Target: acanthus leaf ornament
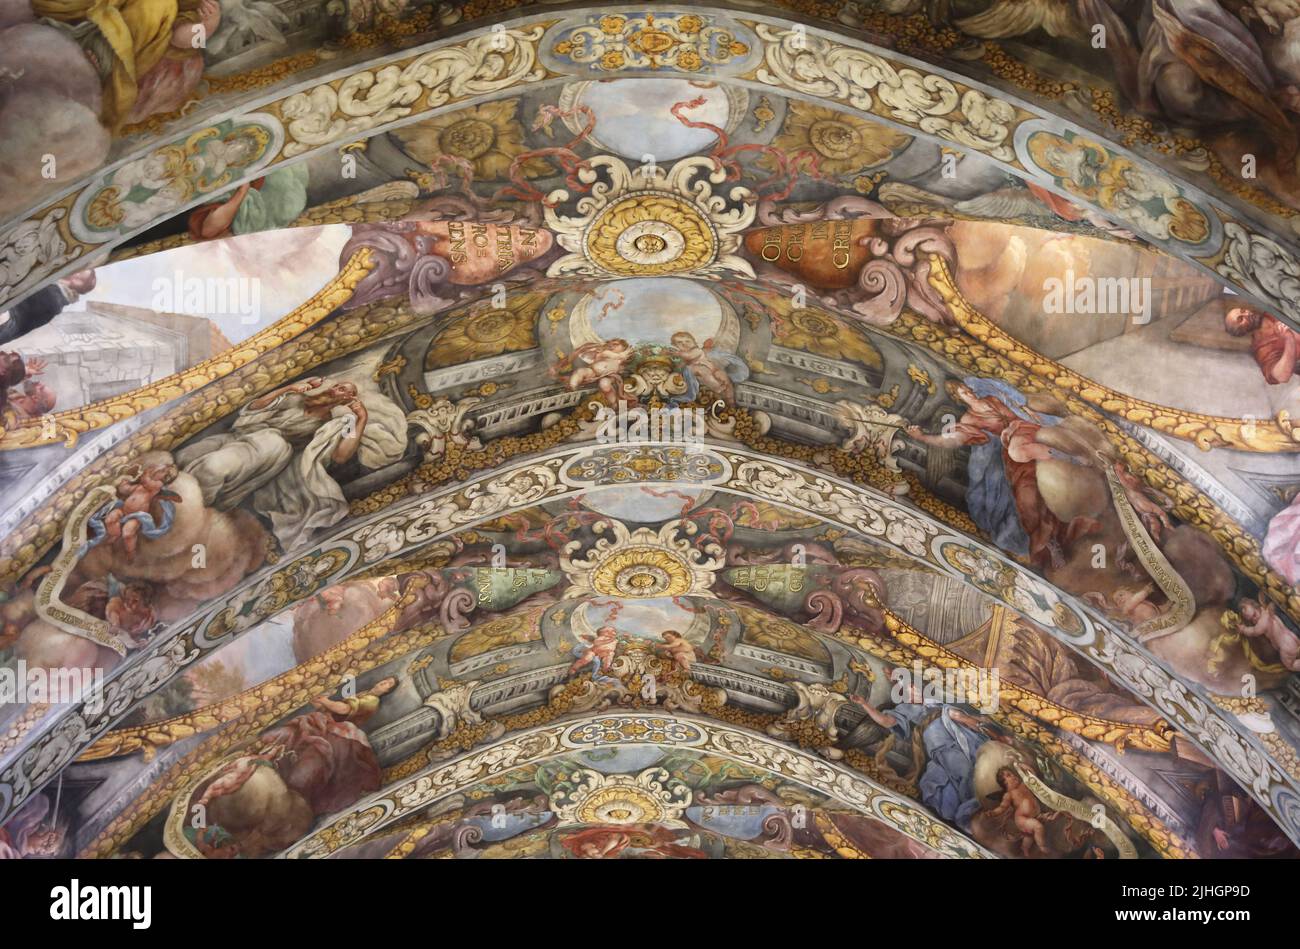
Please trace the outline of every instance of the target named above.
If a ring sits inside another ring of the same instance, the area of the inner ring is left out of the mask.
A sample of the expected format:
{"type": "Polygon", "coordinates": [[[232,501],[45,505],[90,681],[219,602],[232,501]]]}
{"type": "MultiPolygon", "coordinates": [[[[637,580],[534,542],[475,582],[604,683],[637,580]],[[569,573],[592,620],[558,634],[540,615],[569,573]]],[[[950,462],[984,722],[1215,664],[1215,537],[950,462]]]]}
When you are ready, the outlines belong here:
{"type": "Polygon", "coordinates": [[[842,101],[856,109],[919,128],[924,132],[1007,162],[1014,162],[1013,129],[1023,114],[1010,102],[955,83],[943,76],[897,65],[874,52],[854,48],[798,30],[757,24],[755,30],[764,43],[764,66],[757,71],[758,81],[825,99],[842,101]]]}
{"type": "Polygon", "coordinates": [[[474,37],[463,43],[432,50],[410,60],[352,74],[342,81],[325,82],[286,98],[279,107],[289,136],[283,155],[293,157],[346,136],[360,134],[411,115],[457,101],[498,92],[513,86],[540,81],[546,73],[537,63],[536,52],[544,27],[535,26],[525,29],[511,29],[474,37]]]}
{"type": "Polygon", "coordinates": [[[573,555],[583,547],[582,541],[572,541],[561,552],[560,564],[571,583],[564,596],[570,598],[596,595],[636,598],[669,597],[707,593],[711,588],[717,571],[722,569],[724,553],[719,545],[709,542],[699,549],[684,535],[694,532],[694,525],[682,520],[671,521],[656,530],[646,527],[631,531],[619,521],[611,519],[594,523],[592,532],[612,535],[599,538],[580,559],[573,555]]]}
{"type": "Polygon", "coordinates": [[[622,825],[653,822],[671,826],[686,827],[681,815],[692,802],[692,789],[663,767],[653,767],[636,774],[605,774],[589,769],[581,769],[568,776],[551,796],[550,806],[562,824],[611,824],[622,825]]]}
{"type": "Polygon", "coordinates": [[[548,276],[580,275],[610,278],[677,275],[717,276],[727,272],[754,278],[752,266],[738,254],[744,230],[753,223],[757,209],[753,194],[746,188],[734,186],[726,197],[713,191],[728,178],[726,168],[700,155],[679,160],[667,171],[649,162],[633,169],[616,156],[598,155],[576,173],[580,183],[590,186],[590,193],[576,200],[576,216],[563,215],[555,208],[571,197],[563,188],[549,193],[544,208],[546,225],[556,233],[558,243],[569,253],[550,266],[548,276]]]}

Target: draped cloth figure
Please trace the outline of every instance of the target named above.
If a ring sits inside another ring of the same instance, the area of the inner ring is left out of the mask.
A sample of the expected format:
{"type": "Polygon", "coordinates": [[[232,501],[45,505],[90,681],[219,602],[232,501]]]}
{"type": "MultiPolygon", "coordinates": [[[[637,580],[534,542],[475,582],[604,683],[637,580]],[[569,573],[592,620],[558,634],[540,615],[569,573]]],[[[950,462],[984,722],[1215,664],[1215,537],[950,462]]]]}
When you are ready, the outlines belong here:
{"type": "Polygon", "coordinates": [[[1300,494],[1288,506],[1274,516],[1269,523],[1262,550],[1266,563],[1292,584],[1300,584],[1300,494]]]}
{"type": "Polygon", "coordinates": [[[1052,547],[1059,549],[1088,526],[1080,519],[1065,525],[1048,506],[1038,487],[1037,462],[1042,456],[1072,460],[1069,456],[1039,444],[1038,435],[1043,428],[1060,422],[1059,417],[1038,413],[1030,416],[1024,395],[1003,382],[972,377],[964,379],[964,387],[979,398],[967,404],[963,415],[952,428],[963,444],[973,446],[968,463],[969,475],[968,502],[972,519],[1004,550],[1019,555],[1027,555],[1040,564],[1048,563],[1052,547]]]}
{"type": "Polygon", "coordinates": [[[980,807],[973,780],[975,761],[979,749],[990,738],[953,718],[954,706],[917,703],[901,703],[889,709],[888,713],[895,721],[890,730],[903,741],[911,741],[914,730],[921,730],[926,760],[920,775],[919,788],[923,803],[943,819],[963,828],[969,827],[970,818],[980,807]]]}
{"type": "MultiPolygon", "coordinates": [[[[323,419],[319,411],[312,411],[311,396],[288,390],[258,408],[256,402],[244,407],[228,432],[204,438],[177,453],[177,463],[200,483],[205,503],[224,511],[250,499],[252,509],[270,520],[274,534],[285,551],[309,542],[315,531],[334,525],[347,515],[348,505],[340,486],[331,473],[335,449],[356,430],[357,420],[347,405],[335,404],[323,419]]],[[[406,420],[399,407],[375,392],[364,399],[368,413],[356,457],[364,469],[376,469],[400,460],[406,449],[406,420]]]]}
{"type": "Polygon", "coordinates": [[[72,24],[87,21],[95,26],[112,52],[112,63],[108,67],[103,93],[103,120],[112,129],[119,128],[130,114],[139,94],[139,83],[147,73],[163,59],[171,42],[175,25],[182,13],[197,10],[199,0],[30,0],[36,17],[72,24]]]}
{"type": "Polygon", "coordinates": [[[343,700],[350,707],[346,715],[324,710],[317,710],[291,719],[282,726],[264,735],[264,753],[274,755],[279,763],[277,768],[290,789],[302,795],[315,815],[328,814],[349,806],[365,794],[375,791],[381,786],[380,767],[366,735],[360,727],[379,709],[380,697],[369,693],[343,700]]]}

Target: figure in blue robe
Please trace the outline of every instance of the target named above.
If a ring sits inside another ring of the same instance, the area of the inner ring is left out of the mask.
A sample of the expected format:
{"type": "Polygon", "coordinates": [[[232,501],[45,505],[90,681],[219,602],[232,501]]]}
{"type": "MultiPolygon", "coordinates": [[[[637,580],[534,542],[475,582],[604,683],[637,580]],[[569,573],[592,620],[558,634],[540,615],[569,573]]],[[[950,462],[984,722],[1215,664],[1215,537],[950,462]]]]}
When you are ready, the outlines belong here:
{"type": "Polygon", "coordinates": [[[973,774],[978,749],[991,739],[985,734],[958,719],[972,717],[954,705],[902,703],[880,714],[879,723],[905,742],[910,742],[915,729],[921,728],[926,759],[919,780],[921,801],[938,816],[967,830],[971,817],[981,807],[973,785],[973,774]]]}

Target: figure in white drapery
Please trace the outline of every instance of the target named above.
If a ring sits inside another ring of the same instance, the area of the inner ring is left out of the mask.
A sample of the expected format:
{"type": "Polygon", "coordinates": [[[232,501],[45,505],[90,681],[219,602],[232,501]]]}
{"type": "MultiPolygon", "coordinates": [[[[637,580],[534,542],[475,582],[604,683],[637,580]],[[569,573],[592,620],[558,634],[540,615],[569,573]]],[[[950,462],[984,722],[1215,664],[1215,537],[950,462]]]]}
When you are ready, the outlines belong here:
{"type": "Polygon", "coordinates": [[[399,460],[406,450],[406,421],[401,409],[377,392],[362,401],[355,383],[314,378],[275,390],[251,402],[242,409],[228,432],[204,438],[176,453],[178,464],[198,481],[206,504],[225,511],[248,499],[253,510],[267,518],[283,550],[290,550],[310,541],[315,531],[334,525],[347,515],[347,502],[331,471],[355,458],[366,469],[376,469],[399,460]]]}

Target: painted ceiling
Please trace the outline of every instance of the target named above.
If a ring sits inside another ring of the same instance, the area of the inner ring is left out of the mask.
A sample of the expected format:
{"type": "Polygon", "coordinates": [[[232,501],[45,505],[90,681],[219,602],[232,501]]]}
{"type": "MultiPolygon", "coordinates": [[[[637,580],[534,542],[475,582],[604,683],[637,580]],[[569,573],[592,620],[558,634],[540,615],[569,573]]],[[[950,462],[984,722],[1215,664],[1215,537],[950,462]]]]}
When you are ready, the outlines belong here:
{"type": "Polygon", "coordinates": [[[1275,2],[983,0],[596,6],[384,0],[7,0],[1,8],[0,147],[0,857],[1077,858],[1294,857],[1300,840],[1300,264],[1299,17],[1275,2]]]}

